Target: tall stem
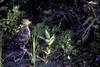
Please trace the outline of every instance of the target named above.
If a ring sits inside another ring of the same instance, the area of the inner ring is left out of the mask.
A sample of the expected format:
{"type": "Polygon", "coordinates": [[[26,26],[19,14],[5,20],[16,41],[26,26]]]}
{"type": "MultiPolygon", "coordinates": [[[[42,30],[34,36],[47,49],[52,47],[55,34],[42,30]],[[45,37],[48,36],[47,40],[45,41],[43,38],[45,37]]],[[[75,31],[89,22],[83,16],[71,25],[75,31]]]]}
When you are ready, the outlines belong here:
{"type": "Polygon", "coordinates": [[[34,67],[36,67],[36,49],[35,51],[37,42],[36,34],[36,30],[35,27],[32,33],[32,38],[33,42],[32,49],[32,60],[34,63],[34,67]]]}
{"type": "Polygon", "coordinates": [[[3,34],[0,30],[0,67],[2,67],[2,38],[3,34]]]}

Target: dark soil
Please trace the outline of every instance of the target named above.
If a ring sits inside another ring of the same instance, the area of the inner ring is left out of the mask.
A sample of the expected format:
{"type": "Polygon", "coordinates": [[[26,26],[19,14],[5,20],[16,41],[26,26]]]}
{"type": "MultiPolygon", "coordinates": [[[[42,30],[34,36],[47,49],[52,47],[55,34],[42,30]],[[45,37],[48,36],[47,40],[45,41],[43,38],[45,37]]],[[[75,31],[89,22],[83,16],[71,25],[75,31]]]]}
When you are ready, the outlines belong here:
{"type": "MultiPolygon", "coordinates": [[[[74,2],[74,0],[19,0],[14,3],[20,5],[20,10],[23,11],[24,11],[24,18],[26,18],[32,21],[32,25],[33,23],[34,25],[38,23],[45,22],[45,24],[49,26],[51,28],[56,25],[58,26],[59,22],[63,22],[60,28],[60,30],[61,32],[67,30],[67,29],[73,31],[75,33],[73,39],[73,44],[71,45],[75,45],[75,48],[79,48],[79,54],[76,56],[71,55],[75,58],[73,61],[76,61],[78,56],[78,59],[79,58],[83,58],[87,61],[89,61],[89,62],[86,67],[97,67],[99,66],[94,63],[99,63],[95,61],[96,55],[100,54],[100,52],[96,53],[95,52],[91,52],[91,49],[89,43],[91,43],[93,41],[94,37],[93,38],[94,32],[93,34],[94,30],[93,27],[90,31],[90,35],[86,42],[81,45],[82,46],[77,46],[76,43],[78,39],[82,40],[82,35],[78,35],[80,34],[80,32],[86,31],[84,30],[88,27],[87,25],[83,27],[81,24],[85,21],[87,17],[92,16],[95,18],[92,8],[87,3],[85,0],[77,0],[77,3],[74,2]],[[82,56],[79,55],[86,53],[86,55],[82,56]],[[51,17],[50,21],[49,19],[48,21],[48,17],[51,17]],[[86,7],[83,6],[86,5],[86,7]]],[[[16,56],[23,50],[18,49],[14,49],[8,44],[12,42],[9,41],[9,43],[5,42],[3,45],[3,58],[5,58],[3,62],[3,67],[33,67],[33,63],[31,62],[31,58],[26,53],[25,55],[21,62],[15,62],[15,59],[17,59],[21,57],[22,56],[16,56]],[[12,53],[14,53],[11,56],[7,57],[7,56],[12,53]]],[[[0,19],[5,18],[7,15],[8,9],[10,9],[12,8],[12,4],[9,2],[13,2],[10,0],[4,0],[4,2],[0,3],[0,19]]],[[[43,67],[70,67],[70,65],[68,64],[64,64],[62,58],[60,59],[50,59],[48,63],[43,65],[43,67]]],[[[99,19],[100,21],[100,4],[95,7],[96,17],[96,19],[99,19]]],[[[26,46],[30,53],[31,51],[31,45],[27,46],[26,46]]],[[[57,30],[56,35],[59,35],[60,32],[58,31],[57,30]]],[[[37,64],[36,67],[41,67],[41,65],[37,64]]],[[[74,67],[79,67],[81,66],[76,64],[78,63],[75,64],[78,65],[74,67]]],[[[5,37],[4,41],[8,41],[5,37]]],[[[99,30],[96,31],[100,31],[100,28],[99,30]]]]}

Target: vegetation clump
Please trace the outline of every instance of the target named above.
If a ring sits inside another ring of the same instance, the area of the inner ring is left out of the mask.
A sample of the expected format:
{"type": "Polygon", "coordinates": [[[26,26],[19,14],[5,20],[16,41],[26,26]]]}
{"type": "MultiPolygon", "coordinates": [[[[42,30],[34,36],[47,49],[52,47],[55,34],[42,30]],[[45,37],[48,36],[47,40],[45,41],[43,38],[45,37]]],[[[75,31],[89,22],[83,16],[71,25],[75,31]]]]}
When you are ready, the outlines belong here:
{"type": "Polygon", "coordinates": [[[100,45],[100,32],[99,34],[100,28],[100,9],[100,4],[99,0],[69,0],[71,1],[65,0],[20,0],[3,0],[1,1],[0,2],[0,27],[0,67],[4,66],[5,67],[9,66],[12,67],[16,67],[16,64],[18,64],[18,66],[17,67],[24,67],[28,66],[41,67],[50,67],[48,66],[55,67],[80,67],[99,67],[99,63],[100,45]],[[23,27],[21,23],[22,19],[26,19],[25,18],[32,21],[32,24],[30,25],[31,33],[31,38],[26,46],[27,52],[24,56],[20,63],[13,62],[16,61],[14,60],[19,58],[23,55],[16,56],[20,52],[22,52],[22,50],[18,48],[17,49],[13,49],[16,48],[12,45],[15,44],[13,39],[14,39],[15,36],[22,28],[23,27]]]}

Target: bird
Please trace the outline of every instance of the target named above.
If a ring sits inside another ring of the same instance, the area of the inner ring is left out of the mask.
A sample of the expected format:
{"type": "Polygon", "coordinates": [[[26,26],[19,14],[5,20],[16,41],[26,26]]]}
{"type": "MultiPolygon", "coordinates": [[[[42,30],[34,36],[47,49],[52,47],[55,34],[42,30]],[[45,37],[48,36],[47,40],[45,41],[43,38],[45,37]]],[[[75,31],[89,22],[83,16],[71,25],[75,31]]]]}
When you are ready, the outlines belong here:
{"type": "Polygon", "coordinates": [[[15,35],[14,42],[14,46],[15,46],[22,50],[22,52],[18,55],[21,55],[23,56],[20,58],[15,60],[15,62],[20,61],[22,60],[26,52],[27,53],[28,52],[26,47],[25,47],[28,43],[31,37],[31,32],[29,26],[31,23],[32,22],[27,19],[23,19],[22,22],[23,27],[22,27],[21,31],[20,31],[15,35]],[[24,55],[22,55],[22,54],[23,54],[24,55]]]}
{"type": "Polygon", "coordinates": [[[0,3],[4,2],[4,0],[0,0],[0,3]]]}

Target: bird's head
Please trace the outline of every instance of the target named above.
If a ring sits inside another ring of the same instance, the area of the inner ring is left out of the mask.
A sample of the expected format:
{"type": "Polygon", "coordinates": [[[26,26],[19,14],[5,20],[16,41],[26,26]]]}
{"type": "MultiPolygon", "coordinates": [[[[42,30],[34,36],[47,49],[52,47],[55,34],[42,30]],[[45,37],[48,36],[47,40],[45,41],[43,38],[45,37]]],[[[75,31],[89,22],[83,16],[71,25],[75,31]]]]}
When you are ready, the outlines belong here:
{"type": "Polygon", "coordinates": [[[24,27],[28,27],[31,23],[32,22],[27,19],[23,19],[22,22],[22,23],[24,27]]]}

